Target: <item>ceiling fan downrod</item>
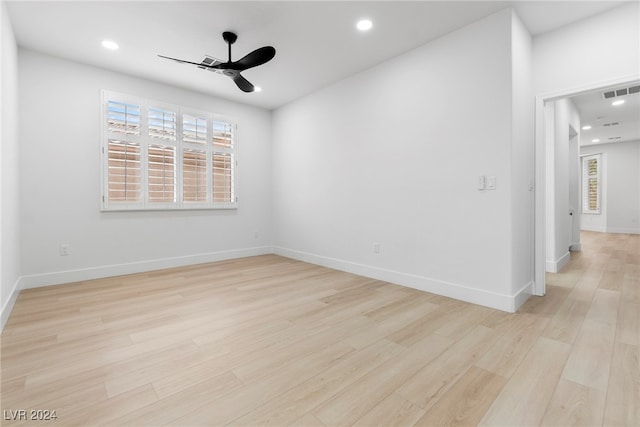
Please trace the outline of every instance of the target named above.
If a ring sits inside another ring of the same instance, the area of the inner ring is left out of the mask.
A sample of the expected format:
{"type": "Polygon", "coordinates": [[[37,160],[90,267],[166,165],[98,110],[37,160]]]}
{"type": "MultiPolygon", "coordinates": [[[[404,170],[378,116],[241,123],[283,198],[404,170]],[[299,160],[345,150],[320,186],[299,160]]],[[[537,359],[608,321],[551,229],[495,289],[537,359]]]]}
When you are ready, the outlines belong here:
{"type": "Polygon", "coordinates": [[[231,45],[235,43],[237,39],[237,35],[235,33],[226,31],[228,32],[223,32],[223,38],[226,43],[227,41],[228,47],[228,63],[232,63],[231,56],[231,45]]]}

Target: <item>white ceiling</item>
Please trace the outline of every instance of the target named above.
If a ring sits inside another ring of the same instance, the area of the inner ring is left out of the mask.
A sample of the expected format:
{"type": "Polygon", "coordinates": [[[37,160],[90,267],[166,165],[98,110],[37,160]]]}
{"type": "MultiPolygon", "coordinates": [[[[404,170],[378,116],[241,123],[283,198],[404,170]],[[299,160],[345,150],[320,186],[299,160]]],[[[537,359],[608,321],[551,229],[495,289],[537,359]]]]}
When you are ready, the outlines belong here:
{"type": "Polygon", "coordinates": [[[631,86],[639,86],[640,81],[629,85],[617,86],[575,96],[571,98],[580,113],[581,126],[590,125],[591,129],[581,130],[580,145],[600,144],[640,140],[640,93],[623,95],[608,99],[604,98],[603,94],[608,91],[627,88],[631,86]],[[625,100],[624,104],[616,106],[611,104],[616,100],[625,100]]]}
{"type": "Polygon", "coordinates": [[[295,1],[280,2],[158,1],[119,2],[113,1],[10,1],[6,1],[19,46],[80,62],[265,108],[272,109],[366,69],[506,7],[513,7],[534,36],[620,5],[622,1],[446,1],[412,1],[406,2],[384,1],[325,2],[295,1]],[[220,33],[228,30],[236,32],[239,40],[233,45],[233,59],[238,59],[258,47],[271,44],[278,52],[270,63],[243,72],[244,76],[264,91],[257,93],[242,93],[228,77],[158,58],[158,54],[199,62],[205,54],[226,60],[227,50],[220,33]],[[364,17],[372,19],[374,27],[367,34],[355,30],[355,21],[364,17]],[[102,39],[112,39],[120,45],[119,51],[107,51],[100,46],[102,39]]]}

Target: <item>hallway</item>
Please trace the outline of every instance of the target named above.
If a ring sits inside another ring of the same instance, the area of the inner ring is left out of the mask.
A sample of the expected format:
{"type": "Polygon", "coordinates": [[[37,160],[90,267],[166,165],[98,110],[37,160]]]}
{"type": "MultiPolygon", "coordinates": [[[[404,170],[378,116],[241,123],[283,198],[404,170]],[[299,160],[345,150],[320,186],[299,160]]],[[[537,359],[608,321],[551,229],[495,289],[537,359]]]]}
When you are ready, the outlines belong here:
{"type": "Polygon", "coordinates": [[[640,415],[640,235],[611,234],[581,231],[582,252],[571,252],[571,262],[558,274],[547,273],[547,294],[545,298],[532,297],[519,311],[549,318],[548,323],[541,336],[572,345],[567,361],[545,416],[546,423],[561,425],[590,425],[602,423],[606,425],[639,425],[640,415]]]}

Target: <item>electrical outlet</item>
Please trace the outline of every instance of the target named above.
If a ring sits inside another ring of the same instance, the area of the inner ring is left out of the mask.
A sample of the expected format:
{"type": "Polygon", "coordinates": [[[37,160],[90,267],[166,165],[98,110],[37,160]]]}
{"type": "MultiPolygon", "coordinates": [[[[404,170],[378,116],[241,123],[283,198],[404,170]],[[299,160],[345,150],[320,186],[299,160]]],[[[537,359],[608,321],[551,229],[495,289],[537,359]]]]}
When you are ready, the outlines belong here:
{"type": "Polygon", "coordinates": [[[69,244],[61,244],[59,248],[60,256],[68,256],[69,254],[69,244]]]}
{"type": "Polygon", "coordinates": [[[373,252],[377,254],[380,253],[380,244],[378,243],[373,243],[373,252]]]}
{"type": "Polygon", "coordinates": [[[254,231],[253,235],[254,239],[258,239],[259,237],[259,233],[258,231],[254,231]]]}

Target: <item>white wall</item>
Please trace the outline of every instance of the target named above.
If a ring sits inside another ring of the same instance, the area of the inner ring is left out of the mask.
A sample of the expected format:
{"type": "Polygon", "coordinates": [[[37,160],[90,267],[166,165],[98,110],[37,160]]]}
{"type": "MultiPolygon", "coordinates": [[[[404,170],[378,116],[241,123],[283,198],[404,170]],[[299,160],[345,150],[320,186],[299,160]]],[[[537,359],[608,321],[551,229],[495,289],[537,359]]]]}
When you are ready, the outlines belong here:
{"type": "Polygon", "coordinates": [[[601,215],[592,215],[584,214],[583,229],[595,231],[603,231],[613,233],[623,233],[640,234],[640,141],[635,141],[611,144],[604,144],[583,146],[580,151],[582,155],[596,154],[601,153],[603,166],[602,172],[602,183],[601,192],[602,200],[601,215]],[[604,224],[599,223],[600,218],[604,224]]]}
{"type": "Polygon", "coordinates": [[[18,168],[18,96],[17,49],[15,40],[4,2],[0,2],[0,112],[0,133],[1,137],[0,148],[0,305],[0,332],[8,318],[19,291],[20,261],[20,222],[18,180],[19,173],[18,168]]]}
{"type": "MultiPolygon", "coordinates": [[[[512,62],[512,107],[513,121],[512,126],[511,183],[512,227],[511,235],[512,241],[512,295],[520,295],[523,299],[527,294],[521,292],[524,287],[528,287],[533,277],[533,206],[534,146],[534,129],[533,125],[534,101],[532,86],[532,38],[518,17],[514,12],[512,18],[512,44],[511,48],[512,62]]],[[[532,289],[526,289],[530,293],[532,289]]]]}
{"type": "Polygon", "coordinates": [[[204,95],[67,61],[21,49],[19,53],[20,123],[21,155],[20,162],[22,234],[22,264],[23,286],[28,287],[214,260],[270,252],[272,243],[271,190],[271,114],[267,110],[245,106],[204,95]],[[228,211],[101,212],[100,155],[100,89],[111,90],[229,115],[238,120],[238,181],[239,209],[228,211]],[[70,245],[69,256],[59,256],[59,246],[62,242],[70,245]]]}
{"type": "MultiPolygon", "coordinates": [[[[512,118],[511,10],[503,11],[274,111],[274,212],[277,253],[507,310],[514,310],[512,237],[512,173],[511,164],[512,118]],[[478,191],[475,184],[479,175],[496,176],[496,191],[478,191]],[[380,253],[374,253],[374,243],[380,244],[380,253]]],[[[525,120],[517,126],[527,127],[525,120]]]]}
{"type": "Polygon", "coordinates": [[[537,36],[533,44],[534,70],[534,89],[536,94],[552,93],[574,89],[580,89],[600,82],[605,83],[630,76],[637,77],[640,73],[640,2],[630,2],[619,7],[568,26],[537,36]]]}

